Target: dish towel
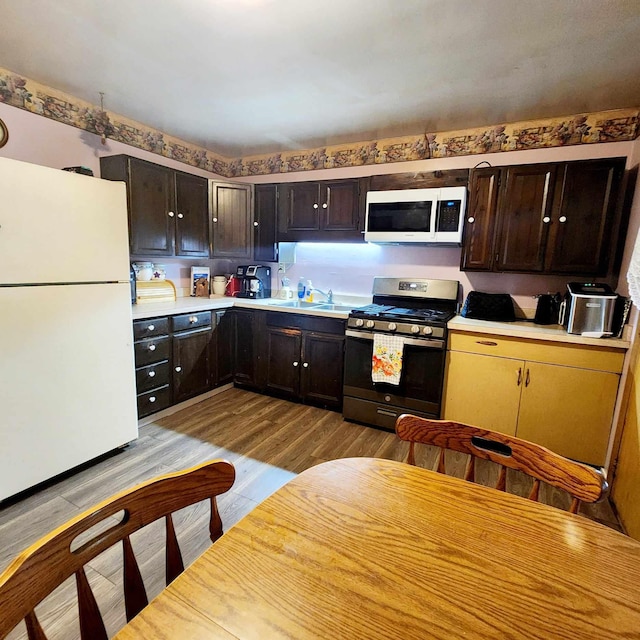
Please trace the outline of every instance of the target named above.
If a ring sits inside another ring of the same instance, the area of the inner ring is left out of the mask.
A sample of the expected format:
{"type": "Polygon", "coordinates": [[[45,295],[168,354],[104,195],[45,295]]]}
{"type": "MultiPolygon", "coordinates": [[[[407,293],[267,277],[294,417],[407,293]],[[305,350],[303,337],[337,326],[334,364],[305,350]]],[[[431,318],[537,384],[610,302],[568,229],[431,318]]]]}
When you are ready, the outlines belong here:
{"type": "Polygon", "coordinates": [[[401,376],[404,340],[402,336],[382,334],[374,334],[372,361],[372,378],[373,382],[382,382],[394,385],[399,385],[401,376]]]}

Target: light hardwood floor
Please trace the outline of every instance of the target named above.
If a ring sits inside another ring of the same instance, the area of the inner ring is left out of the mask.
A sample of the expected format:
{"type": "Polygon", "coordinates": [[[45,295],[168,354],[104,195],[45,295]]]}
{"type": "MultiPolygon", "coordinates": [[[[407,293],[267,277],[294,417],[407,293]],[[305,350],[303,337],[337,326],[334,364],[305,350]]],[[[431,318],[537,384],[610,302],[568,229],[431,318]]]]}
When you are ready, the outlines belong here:
{"type": "MultiPolygon", "coordinates": [[[[237,477],[232,490],[218,499],[225,530],[229,528],[265,498],[302,470],[321,462],[338,457],[366,456],[405,460],[409,446],[391,433],[346,422],[339,413],[277,399],[239,389],[232,389],[140,428],[140,438],[121,452],[14,503],[0,508],[0,570],[4,569],[20,551],[76,514],[120,490],[157,475],[185,468],[213,458],[224,458],[236,465],[237,477]]],[[[86,571],[105,617],[109,633],[113,634],[125,623],[121,595],[120,548],[114,547],[97,558],[86,571]]],[[[79,637],[76,620],[75,585],[72,578],[39,606],[38,613],[51,639],[79,637]]],[[[164,587],[164,534],[161,522],[133,535],[133,541],[150,599],[164,587]]],[[[210,545],[207,530],[208,506],[205,502],[183,510],[176,516],[176,528],[186,564],[190,563],[210,545]]],[[[584,505],[581,513],[611,527],[620,528],[611,507],[607,502],[597,505],[584,505]]],[[[530,480],[514,471],[508,475],[508,490],[526,496],[530,480]]],[[[569,502],[568,496],[548,488],[540,494],[544,502],[567,509],[569,502]]],[[[449,474],[462,476],[465,456],[452,454],[447,460],[449,474]]],[[[422,446],[417,463],[430,468],[435,464],[437,450],[422,446]]],[[[497,477],[492,464],[479,461],[478,474],[482,481],[490,482],[497,477]]],[[[9,638],[25,637],[19,627],[9,638]]]]}

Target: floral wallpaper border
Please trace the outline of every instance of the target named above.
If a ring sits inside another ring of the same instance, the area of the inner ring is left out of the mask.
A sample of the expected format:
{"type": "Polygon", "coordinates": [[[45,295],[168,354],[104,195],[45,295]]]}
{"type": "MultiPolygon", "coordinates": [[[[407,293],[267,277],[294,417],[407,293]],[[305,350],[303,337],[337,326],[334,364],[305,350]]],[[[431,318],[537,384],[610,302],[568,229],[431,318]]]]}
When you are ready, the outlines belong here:
{"type": "Polygon", "coordinates": [[[338,168],[529,149],[632,140],[640,135],[640,109],[623,109],[483,127],[459,131],[437,132],[312,149],[260,155],[231,159],[166,134],[25,78],[0,67],[0,102],[38,114],[56,121],[227,177],[278,174],[329,168],[338,168]]]}

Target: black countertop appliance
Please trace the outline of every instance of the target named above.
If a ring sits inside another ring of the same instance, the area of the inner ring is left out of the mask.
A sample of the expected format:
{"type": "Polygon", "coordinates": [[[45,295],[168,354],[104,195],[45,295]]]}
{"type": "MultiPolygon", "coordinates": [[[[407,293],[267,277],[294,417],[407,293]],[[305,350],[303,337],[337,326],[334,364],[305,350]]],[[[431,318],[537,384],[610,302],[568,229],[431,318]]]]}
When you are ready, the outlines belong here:
{"type": "Polygon", "coordinates": [[[259,265],[238,266],[236,273],[236,278],[240,279],[240,290],[236,297],[243,298],[259,299],[271,297],[271,268],[259,265]]]}

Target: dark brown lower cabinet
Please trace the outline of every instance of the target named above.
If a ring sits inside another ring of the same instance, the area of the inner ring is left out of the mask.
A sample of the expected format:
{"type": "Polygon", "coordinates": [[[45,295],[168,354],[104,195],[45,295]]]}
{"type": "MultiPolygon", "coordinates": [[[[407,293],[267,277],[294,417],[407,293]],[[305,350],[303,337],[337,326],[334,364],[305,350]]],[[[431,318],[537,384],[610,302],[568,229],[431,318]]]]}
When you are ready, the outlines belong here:
{"type": "Polygon", "coordinates": [[[338,408],[342,407],[343,387],[344,335],[334,335],[314,333],[303,333],[301,381],[301,397],[303,401],[338,408]]]}
{"type": "Polygon", "coordinates": [[[178,403],[205,392],[210,389],[210,345],[212,333],[211,326],[207,328],[175,334],[172,341],[173,351],[173,404],[178,403]]]}
{"type": "Polygon", "coordinates": [[[265,379],[265,390],[278,396],[331,408],[340,408],[342,404],[342,395],[344,344],[344,322],[336,319],[322,318],[291,314],[268,313],[266,330],[265,379]]]}
{"type": "Polygon", "coordinates": [[[262,342],[261,337],[263,333],[265,312],[263,311],[237,308],[233,310],[235,329],[234,376],[235,383],[247,388],[260,389],[264,386],[262,376],[262,342]]]}
{"type": "Polygon", "coordinates": [[[211,364],[211,387],[213,388],[234,382],[235,324],[234,311],[230,309],[219,310],[214,312],[213,338],[211,344],[212,349],[211,364]]]}

